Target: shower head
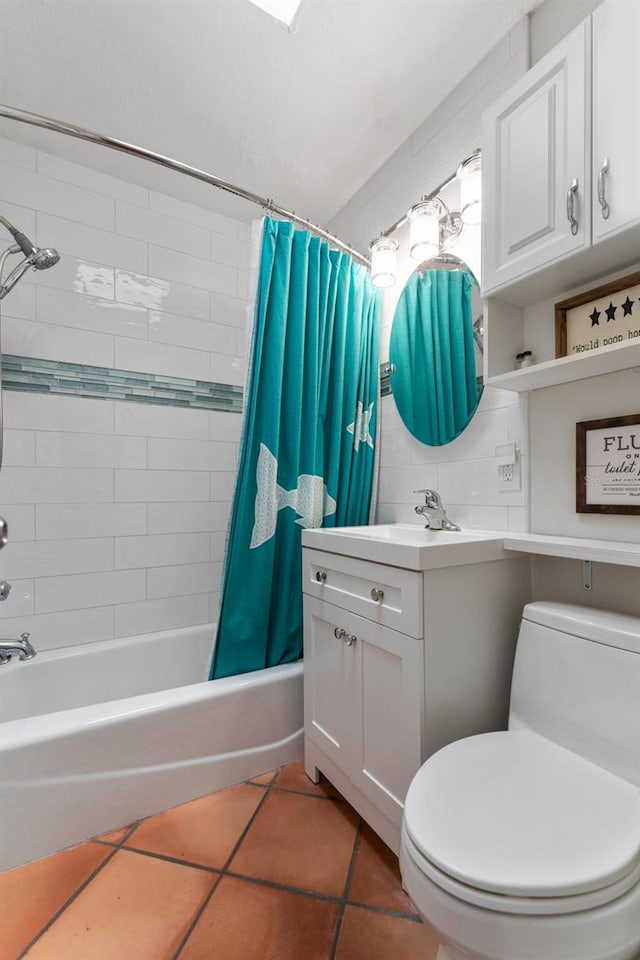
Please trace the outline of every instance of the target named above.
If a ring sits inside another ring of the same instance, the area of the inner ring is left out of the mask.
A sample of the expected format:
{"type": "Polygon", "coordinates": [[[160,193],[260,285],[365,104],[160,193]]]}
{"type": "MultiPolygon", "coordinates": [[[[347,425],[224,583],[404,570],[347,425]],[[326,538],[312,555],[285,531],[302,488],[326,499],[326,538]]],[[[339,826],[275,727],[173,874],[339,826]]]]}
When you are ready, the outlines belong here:
{"type": "MultiPolygon", "coordinates": [[[[60,257],[57,251],[51,248],[37,248],[24,233],[20,231],[4,218],[0,216],[0,221],[13,236],[17,245],[7,250],[7,254],[22,251],[26,257],[9,275],[3,283],[0,269],[0,300],[6,296],[29,268],[33,268],[37,270],[43,270],[55,265],[59,261],[60,257]]],[[[4,263],[5,254],[1,259],[0,263],[4,263]]]]}
{"type": "Polygon", "coordinates": [[[49,248],[38,248],[34,250],[32,266],[37,270],[42,270],[47,269],[55,265],[60,259],[60,255],[55,249],[49,248]]]}
{"type": "Polygon", "coordinates": [[[0,282],[0,301],[6,296],[21,278],[26,271],[31,268],[38,270],[43,270],[55,265],[59,261],[60,257],[56,250],[49,248],[33,248],[32,253],[24,259],[21,263],[17,265],[4,282],[0,282]]]}

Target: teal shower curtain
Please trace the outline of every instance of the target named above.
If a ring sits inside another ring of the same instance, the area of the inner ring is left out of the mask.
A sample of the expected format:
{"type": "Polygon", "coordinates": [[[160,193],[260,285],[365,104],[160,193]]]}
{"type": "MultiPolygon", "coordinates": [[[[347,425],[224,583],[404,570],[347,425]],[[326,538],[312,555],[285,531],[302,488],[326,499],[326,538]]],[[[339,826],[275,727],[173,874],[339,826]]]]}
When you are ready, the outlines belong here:
{"type": "Polygon", "coordinates": [[[221,605],[211,678],[235,675],[298,659],[302,654],[302,602],[301,533],[305,527],[361,525],[368,521],[373,481],[378,389],[379,297],[365,269],[318,239],[286,222],[264,218],[255,320],[237,483],[232,510],[221,605]]]}
{"type": "Polygon", "coordinates": [[[436,446],[451,442],[466,428],[478,404],[481,394],[476,377],[472,308],[473,277],[467,270],[430,269],[421,275],[419,271],[414,272],[407,283],[395,312],[390,343],[390,361],[397,367],[397,374],[392,376],[392,388],[397,407],[405,424],[413,435],[425,444],[436,446]],[[420,375],[406,376],[407,366],[420,375]]]}

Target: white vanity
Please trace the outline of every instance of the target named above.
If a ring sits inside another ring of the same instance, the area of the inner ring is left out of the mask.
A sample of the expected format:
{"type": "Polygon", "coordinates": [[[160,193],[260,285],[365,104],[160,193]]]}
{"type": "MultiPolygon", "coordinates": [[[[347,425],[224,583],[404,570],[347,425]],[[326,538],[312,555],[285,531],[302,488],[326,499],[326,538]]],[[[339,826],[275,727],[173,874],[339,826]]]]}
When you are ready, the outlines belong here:
{"type": "Polygon", "coordinates": [[[500,533],[431,531],[415,525],[390,525],[303,531],[303,571],[305,670],[305,769],[315,782],[322,771],[394,851],[398,851],[404,798],[412,778],[426,758],[445,744],[471,734],[506,728],[512,664],[522,607],[531,597],[529,560],[505,551],[500,533]]]}

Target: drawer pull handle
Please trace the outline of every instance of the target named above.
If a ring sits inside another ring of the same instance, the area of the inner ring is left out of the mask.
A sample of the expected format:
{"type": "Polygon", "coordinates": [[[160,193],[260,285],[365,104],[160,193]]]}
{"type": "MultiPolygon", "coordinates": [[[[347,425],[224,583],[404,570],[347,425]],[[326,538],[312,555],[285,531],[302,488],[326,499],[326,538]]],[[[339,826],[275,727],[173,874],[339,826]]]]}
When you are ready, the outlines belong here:
{"type": "Polygon", "coordinates": [[[373,588],[371,591],[371,597],[373,601],[379,602],[383,600],[384,596],[384,591],[379,588],[373,588]]]}
{"type": "Polygon", "coordinates": [[[325,571],[317,570],[315,576],[316,581],[320,583],[324,583],[327,579],[327,575],[325,571]]]}
{"type": "Polygon", "coordinates": [[[347,646],[351,646],[355,644],[357,641],[357,636],[355,635],[351,635],[347,634],[345,638],[345,642],[347,646]]]}
{"type": "Polygon", "coordinates": [[[338,627],[337,626],[334,630],[334,634],[335,638],[339,640],[344,638],[346,636],[346,632],[344,628],[338,627]]]}

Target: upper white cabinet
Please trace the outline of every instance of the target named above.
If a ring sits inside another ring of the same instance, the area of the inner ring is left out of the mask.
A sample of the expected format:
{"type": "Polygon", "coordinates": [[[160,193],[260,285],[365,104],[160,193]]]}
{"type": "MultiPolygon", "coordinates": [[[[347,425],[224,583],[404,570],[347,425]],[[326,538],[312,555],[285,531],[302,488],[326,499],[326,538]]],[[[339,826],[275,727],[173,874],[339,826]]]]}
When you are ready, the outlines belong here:
{"type": "Polygon", "coordinates": [[[640,61],[638,54],[640,47],[640,3],[636,0],[610,0],[595,10],[592,16],[593,42],[593,148],[592,232],[594,244],[614,234],[640,219],[640,61]]]}
{"type": "MultiPolygon", "coordinates": [[[[617,238],[631,227],[640,225],[640,66],[637,53],[640,45],[640,4],[635,0],[606,0],[589,19],[574,30],[483,115],[483,292],[486,296],[616,236],[603,258],[584,257],[585,275],[595,275],[598,261],[605,267],[633,259],[634,233],[626,246],[617,238]]],[[[579,282],[579,273],[566,273],[566,277],[579,282]]]]}
{"type": "Polygon", "coordinates": [[[484,113],[482,132],[483,160],[483,293],[492,290],[583,248],[590,238],[590,201],[585,203],[585,189],[590,173],[586,126],[589,107],[590,75],[589,55],[590,23],[586,20],[484,113]]]}

